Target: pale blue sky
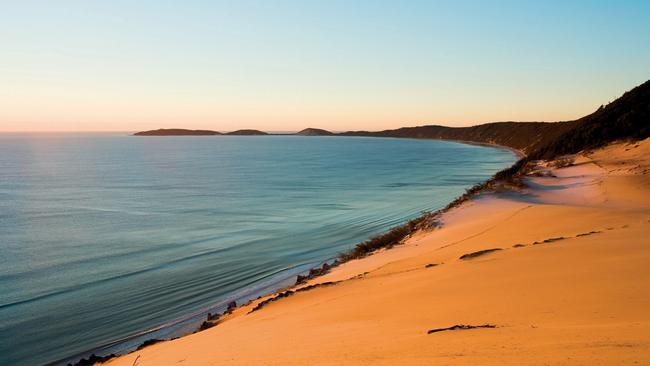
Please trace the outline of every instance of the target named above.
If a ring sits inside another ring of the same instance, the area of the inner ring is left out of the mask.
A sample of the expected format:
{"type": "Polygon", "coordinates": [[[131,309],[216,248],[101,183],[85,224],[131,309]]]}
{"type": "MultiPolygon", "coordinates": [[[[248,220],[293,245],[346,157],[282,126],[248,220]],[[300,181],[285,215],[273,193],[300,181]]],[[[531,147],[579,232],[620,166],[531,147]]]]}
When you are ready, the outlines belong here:
{"type": "Polygon", "coordinates": [[[578,118],[650,78],[650,1],[227,1],[33,1],[0,1],[0,130],[135,130],[163,127],[207,128],[226,131],[241,128],[292,130],[313,126],[335,130],[378,129],[424,124],[466,125],[501,120],[562,120],[578,118]]]}

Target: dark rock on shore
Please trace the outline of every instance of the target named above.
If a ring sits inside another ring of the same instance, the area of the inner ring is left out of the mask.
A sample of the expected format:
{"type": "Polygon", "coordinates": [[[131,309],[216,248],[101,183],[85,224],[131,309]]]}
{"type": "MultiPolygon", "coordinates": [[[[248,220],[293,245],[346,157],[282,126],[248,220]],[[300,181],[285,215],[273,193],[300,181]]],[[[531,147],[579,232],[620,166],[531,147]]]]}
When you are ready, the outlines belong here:
{"type": "Polygon", "coordinates": [[[137,350],[140,350],[144,348],[152,345],[164,341],[161,339],[152,338],[145,341],[140,345],[138,346],[137,350]]]}
{"type": "Polygon", "coordinates": [[[84,358],[80,359],[77,363],[71,364],[73,363],[68,363],[68,366],[91,366],[97,363],[102,363],[116,357],[116,355],[114,354],[110,354],[106,356],[98,356],[93,353],[88,358],[84,358]]]}
{"type": "Polygon", "coordinates": [[[236,301],[232,301],[228,303],[226,312],[229,313],[231,312],[237,308],[237,305],[236,301]]]}
{"type": "Polygon", "coordinates": [[[337,258],[332,264],[325,263],[320,267],[312,268],[307,275],[298,275],[296,279],[295,285],[301,284],[309,280],[327,273],[334,267],[338,266],[340,263],[337,258]]]}

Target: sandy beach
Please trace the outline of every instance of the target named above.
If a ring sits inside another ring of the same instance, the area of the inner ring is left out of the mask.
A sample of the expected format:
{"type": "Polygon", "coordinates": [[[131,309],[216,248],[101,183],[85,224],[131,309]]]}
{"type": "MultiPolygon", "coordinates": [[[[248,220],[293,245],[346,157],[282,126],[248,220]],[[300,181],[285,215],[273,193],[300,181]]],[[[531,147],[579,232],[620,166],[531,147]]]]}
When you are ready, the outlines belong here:
{"type": "Polygon", "coordinates": [[[650,139],[635,143],[619,143],[577,156],[571,165],[557,168],[552,163],[540,165],[535,174],[526,177],[527,188],[486,193],[443,214],[441,227],[411,236],[403,245],[340,265],[327,274],[300,286],[310,288],[266,304],[255,312],[250,311],[265,298],[238,308],[212,328],[171,341],[161,342],[104,363],[111,366],[220,365],[544,365],[648,364],[650,358],[650,150],[650,139]],[[478,328],[443,330],[458,325],[478,328]]]}

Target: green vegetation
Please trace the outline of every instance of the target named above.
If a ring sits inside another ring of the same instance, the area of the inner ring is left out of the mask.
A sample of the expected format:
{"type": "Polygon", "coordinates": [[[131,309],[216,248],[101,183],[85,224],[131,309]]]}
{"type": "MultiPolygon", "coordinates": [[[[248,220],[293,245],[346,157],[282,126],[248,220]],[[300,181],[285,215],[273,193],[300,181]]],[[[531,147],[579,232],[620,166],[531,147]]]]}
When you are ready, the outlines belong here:
{"type": "Polygon", "coordinates": [[[530,153],[529,160],[546,159],[552,159],[562,155],[573,154],[588,149],[598,148],[617,140],[640,140],[650,137],[650,80],[633,89],[606,106],[602,106],[595,112],[576,121],[578,125],[573,129],[566,132],[547,144],[530,153]]]}
{"type": "Polygon", "coordinates": [[[424,214],[402,225],[393,228],[387,232],[371,238],[357,245],[351,250],[340,255],[339,260],[343,262],[364,257],[373,252],[383,248],[390,248],[403,242],[406,237],[420,230],[430,229],[435,227],[440,224],[437,219],[440,212],[431,213],[426,211],[424,214]]]}
{"type": "Polygon", "coordinates": [[[578,153],[582,151],[602,147],[614,141],[637,141],[650,137],[650,80],[633,89],[606,106],[601,106],[597,111],[574,122],[575,126],[547,143],[537,147],[524,158],[519,160],[515,165],[496,174],[493,180],[501,181],[506,180],[516,180],[520,176],[527,173],[530,163],[536,160],[548,160],[560,158],[558,164],[570,163],[571,158],[563,156],[578,153]]]}

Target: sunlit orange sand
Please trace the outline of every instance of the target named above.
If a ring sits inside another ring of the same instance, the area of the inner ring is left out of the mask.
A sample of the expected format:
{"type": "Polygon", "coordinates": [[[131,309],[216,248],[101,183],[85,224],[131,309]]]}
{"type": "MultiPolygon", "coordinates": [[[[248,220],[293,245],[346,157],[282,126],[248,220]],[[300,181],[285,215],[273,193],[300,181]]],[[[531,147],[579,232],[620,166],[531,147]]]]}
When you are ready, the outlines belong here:
{"type": "Polygon", "coordinates": [[[259,301],[240,308],[215,327],[176,340],[160,343],[105,363],[112,366],[215,365],[503,365],[647,364],[650,354],[650,139],[639,143],[620,143],[576,158],[574,164],[565,168],[540,167],[538,177],[528,177],[529,187],[523,191],[486,194],[444,214],[443,227],[411,237],[405,244],[343,265],[303,286],[333,281],[340,282],[303,291],[267,304],[258,311],[248,313],[259,301]]]}

